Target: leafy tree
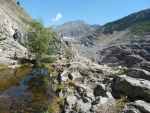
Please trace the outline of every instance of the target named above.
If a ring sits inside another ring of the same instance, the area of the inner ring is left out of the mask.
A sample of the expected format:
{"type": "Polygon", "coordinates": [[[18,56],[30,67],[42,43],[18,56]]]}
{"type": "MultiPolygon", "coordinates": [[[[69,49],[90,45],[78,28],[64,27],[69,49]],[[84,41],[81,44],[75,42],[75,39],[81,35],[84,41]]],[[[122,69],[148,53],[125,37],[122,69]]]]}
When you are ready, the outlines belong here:
{"type": "Polygon", "coordinates": [[[17,5],[20,6],[20,2],[18,1],[17,0],[17,5]]]}
{"type": "Polygon", "coordinates": [[[52,46],[51,48],[49,47],[53,44],[52,42],[56,41],[56,35],[51,29],[47,28],[45,28],[41,22],[37,21],[33,21],[30,23],[30,27],[28,33],[28,40],[27,45],[28,49],[31,53],[35,55],[35,57],[36,61],[40,62],[40,60],[41,60],[43,56],[48,54],[50,48],[52,50],[56,48],[54,45],[52,49],[52,46]]]}

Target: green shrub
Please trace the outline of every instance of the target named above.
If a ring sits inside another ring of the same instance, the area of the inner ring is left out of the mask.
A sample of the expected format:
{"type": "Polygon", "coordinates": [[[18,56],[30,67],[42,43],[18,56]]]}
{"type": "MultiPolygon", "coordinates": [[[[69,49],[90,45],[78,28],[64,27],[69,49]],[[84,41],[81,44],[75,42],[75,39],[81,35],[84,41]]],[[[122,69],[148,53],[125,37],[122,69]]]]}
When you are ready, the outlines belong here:
{"type": "Polygon", "coordinates": [[[44,56],[48,54],[48,50],[49,52],[51,48],[52,52],[55,48],[55,46],[52,47],[52,46],[54,43],[56,39],[56,35],[51,29],[47,28],[45,28],[43,24],[40,22],[36,21],[32,21],[30,24],[30,27],[28,31],[28,36],[27,47],[30,52],[35,55],[35,57],[37,64],[41,62],[40,61],[41,59],[45,61],[51,62],[50,58],[44,59],[46,60],[42,59],[43,57],[44,56]]]}
{"type": "Polygon", "coordinates": [[[52,63],[57,59],[55,58],[50,56],[48,57],[41,58],[41,62],[44,63],[52,63]]]}
{"type": "Polygon", "coordinates": [[[117,100],[116,105],[116,107],[117,113],[120,113],[123,109],[128,101],[126,97],[122,97],[121,99],[117,100]]]}
{"type": "Polygon", "coordinates": [[[61,111],[61,106],[63,106],[64,100],[63,98],[58,97],[54,97],[52,100],[52,101],[48,107],[48,112],[51,113],[60,113],[61,111]]]}
{"type": "Polygon", "coordinates": [[[128,69],[124,67],[120,67],[122,68],[115,68],[114,71],[113,76],[123,75],[127,74],[128,69]]]}
{"type": "Polygon", "coordinates": [[[150,32],[150,21],[143,21],[145,22],[141,22],[137,24],[136,24],[131,28],[131,32],[137,35],[143,35],[145,33],[150,32]]]}

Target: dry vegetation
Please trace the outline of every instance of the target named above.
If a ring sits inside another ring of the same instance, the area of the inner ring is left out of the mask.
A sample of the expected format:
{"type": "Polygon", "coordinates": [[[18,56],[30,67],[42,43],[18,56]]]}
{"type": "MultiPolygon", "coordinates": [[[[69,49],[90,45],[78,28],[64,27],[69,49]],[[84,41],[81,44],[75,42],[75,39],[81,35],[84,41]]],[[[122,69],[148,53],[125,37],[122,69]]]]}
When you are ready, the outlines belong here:
{"type": "Polygon", "coordinates": [[[104,104],[99,106],[97,110],[97,113],[120,113],[123,109],[125,106],[127,102],[127,98],[126,97],[122,97],[122,98],[117,100],[116,103],[112,103],[114,102],[110,103],[112,102],[104,104]]]}

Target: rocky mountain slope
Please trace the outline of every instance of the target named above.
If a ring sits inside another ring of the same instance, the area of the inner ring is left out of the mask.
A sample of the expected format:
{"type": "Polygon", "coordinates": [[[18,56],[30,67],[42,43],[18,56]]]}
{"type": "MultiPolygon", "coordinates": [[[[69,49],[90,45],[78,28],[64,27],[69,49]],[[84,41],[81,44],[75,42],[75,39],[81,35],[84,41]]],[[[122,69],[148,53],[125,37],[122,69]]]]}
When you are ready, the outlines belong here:
{"type": "Polygon", "coordinates": [[[135,13],[115,22],[107,24],[104,28],[105,35],[106,34],[113,35],[109,33],[111,33],[118,30],[118,32],[123,32],[119,30],[126,30],[126,33],[122,36],[124,37],[117,38],[113,37],[114,40],[108,43],[110,44],[104,47],[104,49],[100,49],[97,53],[97,61],[99,64],[103,64],[108,65],[112,67],[119,66],[125,67],[128,69],[123,71],[113,79],[112,84],[112,91],[113,97],[118,98],[122,96],[126,96],[132,102],[128,104],[127,105],[125,109],[125,113],[131,112],[136,113],[149,113],[149,96],[150,92],[149,87],[150,89],[149,70],[149,61],[150,61],[149,57],[150,51],[149,52],[150,44],[149,46],[150,34],[149,36],[150,30],[149,24],[150,22],[149,16],[150,10],[148,9],[137,13],[135,13]],[[110,32],[105,32],[105,31],[109,31],[110,32]]]}
{"type": "Polygon", "coordinates": [[[16,61],[13,60],[13,58],[16,53],[18,57],[22,57],[25,56],[26,48],[22,46],[19,42],[22,42],[24,37],[23,36],[24,33],[27,27],[27,24],[31,19],[25,12],[21,6],[17,5],[15,0],[0,0],[0,63],[3,64],[10,64],[16,61]],[[20,33],[22,36],[16,41],[14,40],[13,36],[15,32],[15,29],[17,29],[20,33]]]}
{"type": "Polygon", "coordinates": [[[149,16],[150,10],[148,9],[130,15],[124,18],[114,22],[105,25],[98,28],[94,33],[95,35],[92,41],[96,42],[91,46],[81,47],[81,43],[75,44],[71,44],[74,49],[71,50],[77,49],[78,55],[72,60],[74,61],[70,63],[70,67],[66,69],[62,74],[63,81],[66,85],[66,79],[70,81],[71,87],[67,86],[67,88],[64,93],[62,89],[59,95],[66,98],[66,103],[64,109],[64,113],[69,113],[73,112],[78,113],[136,113],[150,113],[150,81],[149,77],[150,69],[149,61],[150,47],[149,43],[150,35],[150,29],[149,25],[150,21],[149,16]],[[95,63],[94,63],[89,60],[85,60],[90,56],[94,57],[95,63]],[[84,56],[83,58],[80,56],[84,56]]]}
{"type": "MultiPolygon", "coordinates": [[[[145,23],[145,25],[149,23],[150,17],[150,9],[144,9],[146,10],[142,10],[142,11],[131,14],[123,18],[113,22],[108,23],[101,28],[104,30],[101,30],[105,33],[113,33],[115,31],[121,31],[127,29],[133,29],[133,26],[138,26],[142,23],[145,23]]],[[[141,27],[145,27],[147,26],[143,26],[141,27]]]]}
{"type": "Polygon", "coordinates": [[[64,25],[57,26],[55,30],[58,32],[59,36],[65,40],[76,41],[79,43],[81,43],[81,44],[86,46],[93,45],[94,39],[96,38],[95,35],[96,28],[97,30],[99,27],[99,25],[90,25],[86,23],[83,21],[78,20],[76,21],[72,21],[62,24],[64,25]]]}
{"type": "MultiPolygon", "coordinates": [[[[22,66],[14,69],[11,67],[1,67],[0,98],[0,110],[4,113],[15,112],[42,113],[47,111],[47,113],[150,113],[150,39],[150,29],[149,25],[150,21],[150,10],[148,9],[130,15],[114,22],[109,23],[103,26],[92,26],[80,21],[70,22],[56,28],[59,37],[63,39],[63,43],[68,51],[66,52],[67,56],[60,55],[56,62],[52,64],[46,64],[47,68],[41,68],[34,69],[29,65],[22,66]],[[42,84],[46,82],[46,84],[42,84]]],[[[25,47],[21,45],[22,39],[14,41],[13,35],[16,28],[22,34],[22,38],[24,38],[24,33],[31,18],[25,13],[21,7],[17,5],[15,0],[0,0],[0,64],[11,64],[17,61],[13,58],[17,53],[17,57],[25,57],[27,51],[25,47]]]]}
{"type": "Polygon", "coordinates": [[[85,22],[77,21],[73,22],[69,22],[61,26],[59,26],[57,27],[60,37],[69,39],[72,42],[71,38],[76,40],[75,42],[81,54],[85,56],[88,56],[89,58],[96,59],[96,52],[101,49],[103,49],[107,47],[112,45],[123,44],[127,44],[137,39],[138,38],[142,38],[144,37],[139,37],[143,34],[148,34],[150,30],[149,25],[150,25],[150,21],[149,17],[150,9],[146,9],[139,12],[137,12],[123,18],[113,22],[111,22],[102,26],[94,26],[83,23],[85,22]]]}

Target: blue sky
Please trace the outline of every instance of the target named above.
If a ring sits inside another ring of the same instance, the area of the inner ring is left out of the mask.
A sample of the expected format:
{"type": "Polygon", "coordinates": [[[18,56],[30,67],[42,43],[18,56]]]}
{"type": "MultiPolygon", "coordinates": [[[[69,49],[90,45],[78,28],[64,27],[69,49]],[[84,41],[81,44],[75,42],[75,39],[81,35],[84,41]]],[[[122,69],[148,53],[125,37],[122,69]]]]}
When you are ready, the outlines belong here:
{"type": "Polygon", "coordinates": [[[88,23],[91,24],[99,24],[101,25],[106,23],[120,18],[128,15],[131,13],[142,10],[143,9],[150,8],[150,0],[20,0],[20,1],[22,5],[31,16],[35,19],[41,19],[46,26],[53,25],[57,25],[62,24],[65,22],[75,20],[83,20],[88,23]]]}

